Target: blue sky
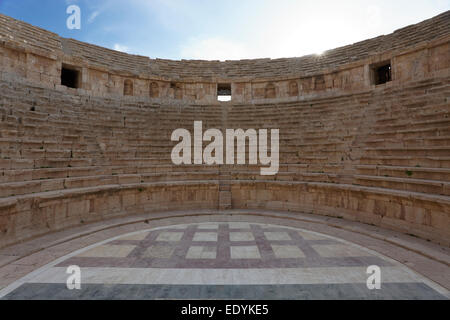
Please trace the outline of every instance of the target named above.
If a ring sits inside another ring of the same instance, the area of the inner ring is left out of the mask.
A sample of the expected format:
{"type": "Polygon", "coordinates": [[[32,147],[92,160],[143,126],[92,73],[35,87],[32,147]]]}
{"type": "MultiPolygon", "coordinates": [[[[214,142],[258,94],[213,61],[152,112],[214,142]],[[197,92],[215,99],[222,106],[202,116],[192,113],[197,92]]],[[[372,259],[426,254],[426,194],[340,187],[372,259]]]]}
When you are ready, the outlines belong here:
{"type": "Polygon", "coordinates": [[[377,1],[355,0],[220,0],[38,0],[0,0],[0,12],[67,37],[130,53],[148,56],[152,58],[221,60],[232,59],[294,57],[318,52],[392,32],[397,29],[432,17],[450,9],[450,0],[381,0],[377,1]],[[66,26],[67,15],[66,8],[73,3],[81,8],[81,30],[68,30],[66,26]]]}

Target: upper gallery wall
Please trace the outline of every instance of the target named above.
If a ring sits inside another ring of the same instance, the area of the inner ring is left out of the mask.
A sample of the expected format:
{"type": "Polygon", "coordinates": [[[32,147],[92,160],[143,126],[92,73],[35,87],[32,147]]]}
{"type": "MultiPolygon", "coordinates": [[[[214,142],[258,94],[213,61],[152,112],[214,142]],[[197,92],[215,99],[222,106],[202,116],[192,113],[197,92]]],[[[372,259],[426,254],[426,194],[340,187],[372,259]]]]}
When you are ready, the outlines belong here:
{"type": "Polygon", "coordinates": [[[52,88],[63,90],[75,89],[94,96],[121,96],[145,98],[158,100],[204,104],[218,103],[217,94],[230,95],[234,103],[265,103],[300,100],[318,96],[369,90],[378,85],[397,85],[408,81],[438,76],[447,72],[450,65],[449,41],[450,37],[450,10],[431,19],[398,30],[393,33],[327,51],[320,55],[310,55],[297,58],[243,60],[235,61],[163,60],[128,54],[71,39],[62,38],[56,34],[0,14],[0,72],[6,76],[25,79],[52,88]]]}

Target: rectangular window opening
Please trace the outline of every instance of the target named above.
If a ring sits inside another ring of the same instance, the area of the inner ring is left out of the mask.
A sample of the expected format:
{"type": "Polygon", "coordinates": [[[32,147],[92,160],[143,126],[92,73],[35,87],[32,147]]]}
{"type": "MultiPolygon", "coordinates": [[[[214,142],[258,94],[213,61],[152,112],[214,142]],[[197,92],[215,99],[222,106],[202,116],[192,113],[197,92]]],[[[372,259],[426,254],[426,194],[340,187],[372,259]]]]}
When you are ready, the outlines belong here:
{"type": "Polygon", "coordinates": [[[81,75],[80,77],[81,72],[75,67],[66,65],[63,65],[61,71],[61,85],[72,88],[80,88],[80,83],[81,75]]]}
{"type": "Polygon", "coordinates": [[[217,89],[217,97],[218,101],[222,102],[226,102],[231,101],[232,97],[231,84],[218,84],[217,89]]]}
{"type": "Polygon", "coordinates": [[[382,63],[376,64],[371,67],[373,80],[373,84],[378,85],[384,84],[388,82],[392,81],[392,70],[390,61],[387,61],[382,63]]]}

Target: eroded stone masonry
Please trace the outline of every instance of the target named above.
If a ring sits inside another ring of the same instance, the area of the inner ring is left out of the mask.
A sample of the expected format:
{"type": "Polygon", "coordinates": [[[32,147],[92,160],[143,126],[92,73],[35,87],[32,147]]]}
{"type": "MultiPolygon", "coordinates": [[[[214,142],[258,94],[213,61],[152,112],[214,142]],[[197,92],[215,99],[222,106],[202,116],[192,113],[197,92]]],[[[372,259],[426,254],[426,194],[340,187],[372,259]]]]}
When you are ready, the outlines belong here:
{"type": "Polygon", "coordinates": [[[398,231],[446,245],[450,244],[450,111],[449,103],[450,38],[450,11],[429,20],[398,30],[394,33],[328,51],[323,54],[296,58],[231,61],[172,61],[125,54],[60,36],[0,14],[0,247],[66,228],[122,216],[154,212],[198,209],[261,209],[282,212],[299,212],[340,217],[398,231]],[[280,129],[280,166],[276,176],[261,176],[257,165],[173,165],[170,156],[175,143],[171,141],[171,133],[178,128],[192,129],[193,121],[202,121],[204,128],[280,129]],[[231,95],[231,102],[218,102],[217,95],[231,95]]]}

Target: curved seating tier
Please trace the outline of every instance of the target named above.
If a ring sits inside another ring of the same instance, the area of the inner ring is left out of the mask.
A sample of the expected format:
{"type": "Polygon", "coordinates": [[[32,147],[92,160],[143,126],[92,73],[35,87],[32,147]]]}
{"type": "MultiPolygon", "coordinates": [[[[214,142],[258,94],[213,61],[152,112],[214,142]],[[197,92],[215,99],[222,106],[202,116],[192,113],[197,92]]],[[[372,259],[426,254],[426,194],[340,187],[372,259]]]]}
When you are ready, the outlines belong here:
{"type": "Polygon", "coordinates": [[[450,77],[417,81],[396,87],[383,87],[360,93],[276,104],[232,104],[196,106],[159,105],[128,98],[119,99],[92,97],[75,91],[71,94],[24,83],[2,80],[0,84],[0,247],[59,229],[121,215],[158,211],[186,209],[216,209],[228,202],[225,208],[270,209],[296,211],[336,216],[386,227],[445,244],[450,244],[450,111],[448,100],[450,77]],[[184,128],[193,131],[193,122],[202,120],[204,128],[280,129],[280,170],[276,176],[260,176],[260,165],[173,165],[170,156],[175,143],[170,140],[173,129],[184,128]]]}

